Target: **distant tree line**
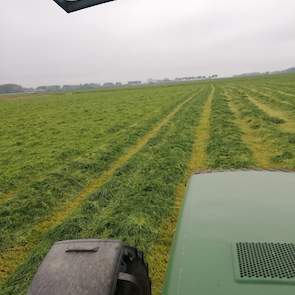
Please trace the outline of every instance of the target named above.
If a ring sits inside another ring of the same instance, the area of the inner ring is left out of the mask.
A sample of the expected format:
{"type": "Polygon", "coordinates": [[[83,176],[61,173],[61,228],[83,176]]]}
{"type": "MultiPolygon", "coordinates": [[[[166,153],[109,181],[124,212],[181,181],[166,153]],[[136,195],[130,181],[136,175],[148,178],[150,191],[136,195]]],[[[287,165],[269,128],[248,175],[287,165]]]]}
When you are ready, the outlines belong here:
{"type": "MultiPolygon", "coordinates": [[[[125,84],[118,82],[115,83],[111,82],[107,82],[102,84],[96,83],[91,83],[72,85],[62,85],[64,86],[56,85],[49,85],[39,86],[35,88],[25,88],[19,85],[15,84],[10,84],[0,85],[0,94],[11,93],[18,93],[35,92],[39,93],[58,92],[67,92],[83,90],[94,90],[100,88],[110,88],[126,86],[139,86],[145,83],[141,82],[143,81],[136,80],[134,81],[129,81],[125,84]]],[[[213,79],[219,77],[216,75],[212,75],[207,77],[206,76],[190,77],[177,78],[173,80],[167,78],[160,80],[149,79],[147,83],[150,84],[161,84],[177,82],[184,81],[190,81],[204,79],[213,79]]]]}
{"type": "MultiPolygon", "coordinates": [[[[0,94],[20,93],[41,92],[63,92],[67,91],[90,90],[94,90],[100,88],[109,88],[127,86],[138,86],[144,84],[140,81],[130,81],[123,85],[121,82],[112,83],[114,82],[107,82],[102,84],[96,83],[91,83],[72,85],[65,85],[61,86],[59,85],[39,86],[35,88],[25,88],[20,85],[16,84],[8,84],[0,85],[0,94]]],[[[158,80],[156,79],[150,79],[146,82],[149,84],[160,84],[191,81],[210,79],[218,79],[217,73],[212,75],[204,76],[194,76],[175,78],[173,81],[168,78],[158,80]]],[[[295,73],[295,67],[293,67],[280,71],[266,72],[262,73],[258,72],[250,73],[246,73],[239,75],[233,77],[241,77],[262,75],[271,74],[282,74],[295,73]]]]}
{"type": "Polygon", "coordinates": [[[259,72],[255,72],[245,73],[237,75],[232,76],[235,77],[249,77],[263,75],[269,75],[284,74],[295,73],[295,67],[292,67],[284,70],[278,71],[259,72]]]}
{"type": "Polygon", "coordinates": [[[35,90],[31,88],[25,88],[19,85],[15,84],[3,84],[5,85],[0,85],[0,94],[4,94],[17,93],[29,92],[35,90]]]}
{"type": "Polygon", "coordinates": [[[35,88],[25,88],[20,85],[14,84],[8,84],[0,85],[0,94],[24,93],[33,92],[41,93],[54,92],[76,91],[81,90],[94,90],[100,88],[105,88],[120,87],[124,85],[120,82],[113,83],[111,82],[105,82],[107,83],[99,84],[95,83],[91,83],[72,85],[65,85],[61,86],[59,85],[39,86],[35,88]]]}

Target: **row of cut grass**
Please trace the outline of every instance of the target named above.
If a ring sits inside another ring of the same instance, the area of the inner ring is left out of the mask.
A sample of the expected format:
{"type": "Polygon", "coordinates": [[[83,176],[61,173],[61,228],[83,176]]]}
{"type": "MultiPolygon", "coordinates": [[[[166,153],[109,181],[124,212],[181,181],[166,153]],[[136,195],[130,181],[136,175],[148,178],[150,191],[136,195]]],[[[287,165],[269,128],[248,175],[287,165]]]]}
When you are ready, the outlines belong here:
{"type": "Polygon", "coordinates": [[[214,96],[215,90],[214,85],[211,85],[211,90],[201,112],[199,122],[195,130],[194,141],[191,158],[187,167],[185,175],[182,180],[177,186],[175,193],[174,207],[169,215],[161,225],[158,237],[150,249],[148,259],[151,265],[156,265],[157,267],[152,268],[152,273],[153,295],[160,295],[163,288],[164,277],[169,258],[169,254],[176,227],[179,211],[183,202],[188,180],[192,173],[196,171],[205,170],[207,169],[207,154],[206,149],[209,137],[209,127],[212,101],[214,96]]]}
{"type": "Polygon", "coordinates": [[[295,169],[295,142],[294,133],[286,132],[282,131],[279,127],[282,122],[278,118],[270,116],[249,100],[248,96],[249,94],[245,90],[228,88],[240,113],[242,118],[247,121],[249,127],[254,130],[257,136],[259,136],[261,144],[266,147],[271,146],[273,151],[271,158],[269,160],[271,165],[275,168],[295,169]]]}
{"type": "Polygon", "coordinates": [[[252,92],[248,99],[265,113],[279,124],[279,128],[283,131],[294,133],[295,136],[295,108],[291,108],[290,105],[284,104],[285,107],[282,111],[282,107],[278,106],[280,100],[274,100],[278,103],[274,103],[273,95],[268,95],[266,100],[265,96],[261,96],[261,94],[256,94],[258,93],[252,94],[252,92]]]}
{"type": "Polygon", "coordinates": [[[212,169],[229,169],[246,168],[252,166],[254,164],[251,152],[247,145],[242,141],[241,136],[242,134],[240,128],[235,123],[235,119],[234,115],[230,109],[228,103],[227,98],[222,91],[222,87],[217,87],[215,95],[212,104],[212,108],[210,122],[210,138],[207,149],[208,157],[208,167],[212,169]]]}
{"type": "Polygon", "coordinates": [[[292,99],[284,94],[284,93],[275,92],[274,90],[267,88],[248,88],[248,87],[244,89],[247,91],[253,96],[269,104],[275,108],[277,108],[281,110],[286,111],[292,116],[294,117],[295,109],[295,97],[292,99]]]}
{"type": "Polygon", "coordinates": [[[237,106],[234,102],[234,96],[228,94],[228,91],[224,90],[224,95],[228,98],[228,102],[229,106],[235,117],[235,122],[239,127],[242,133],[241,139],[247,144],[252,153],[253,158],[255,163],[255,167],[266,169],[272,168],[269,160],[273,151],[272,146],[266,146],[264,141],[262,142],[260,137],[257,133],[257,130],[250,127],[246,117],[242,117],[242,116],[237,106]]]}

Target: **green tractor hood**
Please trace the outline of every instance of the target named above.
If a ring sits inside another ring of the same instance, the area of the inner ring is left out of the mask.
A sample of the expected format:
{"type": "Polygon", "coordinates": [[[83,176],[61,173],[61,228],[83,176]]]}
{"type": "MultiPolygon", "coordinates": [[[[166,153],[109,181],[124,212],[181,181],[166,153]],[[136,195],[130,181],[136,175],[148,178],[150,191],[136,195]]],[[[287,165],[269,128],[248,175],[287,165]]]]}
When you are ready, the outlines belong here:
{"type": "Polygon", "coordinates": [[[165,295],[186,295],[190,294],[201,295],[288,295],[295,294],[295,174],[286,172],[254,171],[240,171],[236,172],[222,172],[198,174],[191,177],[182,213],[180,217],[172,253],[170,260],[164,292],[165,295]]]}

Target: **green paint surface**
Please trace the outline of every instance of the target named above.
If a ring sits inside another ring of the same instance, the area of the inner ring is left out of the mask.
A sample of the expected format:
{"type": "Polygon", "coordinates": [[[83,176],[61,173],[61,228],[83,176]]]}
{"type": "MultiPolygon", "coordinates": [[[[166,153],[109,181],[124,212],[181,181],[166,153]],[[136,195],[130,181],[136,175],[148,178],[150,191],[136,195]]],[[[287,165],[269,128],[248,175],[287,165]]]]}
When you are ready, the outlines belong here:
{"type": "Polygon", "coordinates": [[[179,222],[169,266],[164,293],[166,295],[182,294],[219,295],[238,295],[250,295],[295,294],[295,285],[286,283],[279,283],[275,280],[271,283],[252,281],[242,282],[237,280],[234,267],[233,242],[282,242],[295,243],[295,233],[294,229],[295,219],[294,209],[295,205],[295,174],[286,172],[244,171],[236,172],[222,172],[193,175],[190,181],[183,210],[179,222]]]}

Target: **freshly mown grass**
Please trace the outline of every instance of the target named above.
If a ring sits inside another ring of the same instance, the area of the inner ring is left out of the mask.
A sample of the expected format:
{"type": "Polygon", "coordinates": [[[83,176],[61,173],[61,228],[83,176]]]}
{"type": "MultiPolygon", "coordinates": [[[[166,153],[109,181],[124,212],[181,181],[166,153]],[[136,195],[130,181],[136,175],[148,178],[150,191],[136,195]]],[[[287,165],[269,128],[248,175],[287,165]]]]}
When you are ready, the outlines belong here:
{"type": "Polygon", "coordinates": [[[71,199],[93,178],[101,174],[120,154],[141,137],[157,122],[192,92],[193,86],[185,87],[165,87],[154,89],[132,90],[124,90],[120,92],[94,92],[73,95],[36,97],[15,101],[1,102],[1,112],[5,116],[0,130],[6,130],[6,136],[1,140],[0,149],[6,151],[0,155],[1,169],[0,176],[1,190],[5,192],[12,190],[13,196],[0,205],[0,247],[2,251],[12,246],[26,243],[26,236],[33,224],[39,222],[47,216],[59,205],[71,199]],[[12,114],[15,110],[19,113],[15,116],[12,114]]]}
{"type": "Polygon", "coordinates": [[[249,79],[243,79],[234,83],[229,83],[233,86],[238,87],[241,89],[245,88],[251,95],[255,95],[260,96],[261,99],[265,100],[269,103],[272,103],[276,105],[276,107],[280,107],[283,109],[289,108],[286,110],[294,110],[295,104],[295,77],[294,73],[289,75],[273,76],[274,77],[267,76],[257,77],[249,79]]]}
{"type": "Polygon", "coordinates": [[[287,115],[291,116],[295,119],[295,96],[293,100],[282,93],[276,92],[271,89],[267,88],[247,88],[243,89],[245,90],[253,97],[269,105],[275,109],[281,110],[287,113],[287,115]]]}
{"type": "Polygon", "coordinates": [[[254,163],[250,149],[247,146],[241,139],[241,131],[237,125],[236,127],[234,115],[228,105],[227,99],[222,92],[222,88],[218,87],[216,90],[212,104],[212,107],[210,123],[210,138],[207,149],[208,157],[208,167],[212,169],[246,168],[253,166],[254,163]]]}
{"type": "Polygon", "coordinates": [[[117,170],[122,167],[149,142],[150,139],[157,135],[161,128],[167,124],[188,102],[192,100],[193,96],[189,96],[189,98],[178,104],[176,108],[166,116],[159,122],[148,132],[142,137],[122,155],[115,161],[102,174],[95,178],[79,192],[75,198],[62,206],[60,206],[48,217],[42,220],[42,221],[31,228],[26,235],[26,243],[21,245],[14,244],[10,249],[3,251],[0,257],[0,264],[4,270],[4,273],[0,274],[0,279],[3,278],[13,272],[16,268],[26,256],[42,238],[43,234],[58,225],[63,223],[67,217],[71,215],[75,210],[81,206],[90,193],[97,191],[101,187],[108,182],[117,170]]]}
{"type": "Polygon", "coordinates": [[[239,89],[235,89],[231,94],[234,98],[234,102],[235,102],[239,110],[242,117],[247,120],[249,127],[254,130],[258,137],[260,138],[261,142],[265,147],[270,146],[273,153],[269,160],[274,168],[278,168],[295,169],[295,146],[293,142],[294,140],[295,130],[292,132],[286,132],[282,131],[279,127],[283,122],[278,118],[269,115],[262,110],[249,99],[248,96],[249,94],[244,90],[239,89]]]}
{"type": "Polygon", "coordinates": [[[120,144],[129,141],[134,142],[134,136],[143,134],[142,128],[148,129],[163,113],[167,113],[190,92],[192,88],[179,86],[153,89],[111,91],[70,94],[43,95],[28,97],[16,100],[0,100],[0,113],[1,123],[0,128],[1,140],[0,151],[1,175],[0,180],[1,192],[16,190],[28,180],[30,181],[35,176],[40,177],[49,170],[54,171],[67,165],[71,165],[69,169],[76,169],[81,173],[88,174],[101,168],[117,149],[120,144]]]}
{"type": "Polygon", "coordinates": [[[151,247],[148,252],[148,262],[153,266],[151,274],[153,285],[153,295],[160,295],[163,288],[163,285],[165,273],[169,260],[169,252],[175,232],[177,221],[187,187],[187,183],[192,174],[197,171],[201,171],[207,169],[207,156],[206,149],[209,137],[209,121],[211,113],[211,106],[215,91],[215,87],[212,83],[210,92],[204,96],[208,96],[203,107],[202,106],[201,114],[198,114],[199,119],[194,134],[194,142],[192,150],[192,155],[187,167],[185,174],[181,182],[179,182],[175,190],[174,205],[169,215],[162,223],[159,230],[159,234],[157,240],[153,242],[151,247]]]}
{"type": "Polygon", "coordinates": [[[107,238],[120,239],[143,250],[149,258],[155,294],[160,294],[164,267],[157,267],[165,253],[158,253],[156,245],[159,239],[167,238],[165,251],[169,251],[173,229],[165,237],[165,223],[176,218],[176,207],[180,205],[184,190],[180,189],[193,169],[234,169],[258,167],[259,159],[263,152],[263,167],[295,169],[295,130],[285,131],[281,128],[287,124],[292,125],[293,116],[295,75],[235,79],[167,86],[74,93],[26,96],[17,98],[5,98],[0,101],[0,295],[24,294],[36,269],[49,248],[57,240],[81,238],[107,238]],[[2,268],[1,261],[7,262],[7,258],[15,258],[7,270],[2,268]],[[265,112],[256,101],[268,105],[265,112]],[[202,91],[190,100],[187,98],[202,91]],[[282,114],[287,116],[277,116],[272,114],[282,114]]]}
{"type": "Polygon", "coordinates": [[[103,186],[100,190],[91,195],[81,208],[76,211],[74,215],[68,218],[64,223],[45,234],[42,240],[32,252],[28,259],[9,279],[3,288],[7,294],[24,294],[30,279],[38,264],[54,241],[62,239],[85,238],[95,237],[100,238],[110,238],[121,239],[129,244],[134,245],[147,252],[152,242],[156,240],[159,232],[159,225],[168,215],[174,203],[174,192],[177,185],[184,175],[186,170],[186,166],[190,158],[194,138],[193,134],[200,115],[204,102],[208,95],[205,89],[204,92],[196,97],[181,109],[169,123],[163,127],[158,135],[150,140],[140,153],[136,155],[123,167],[117,171],[110,181],[103,186]]]}

